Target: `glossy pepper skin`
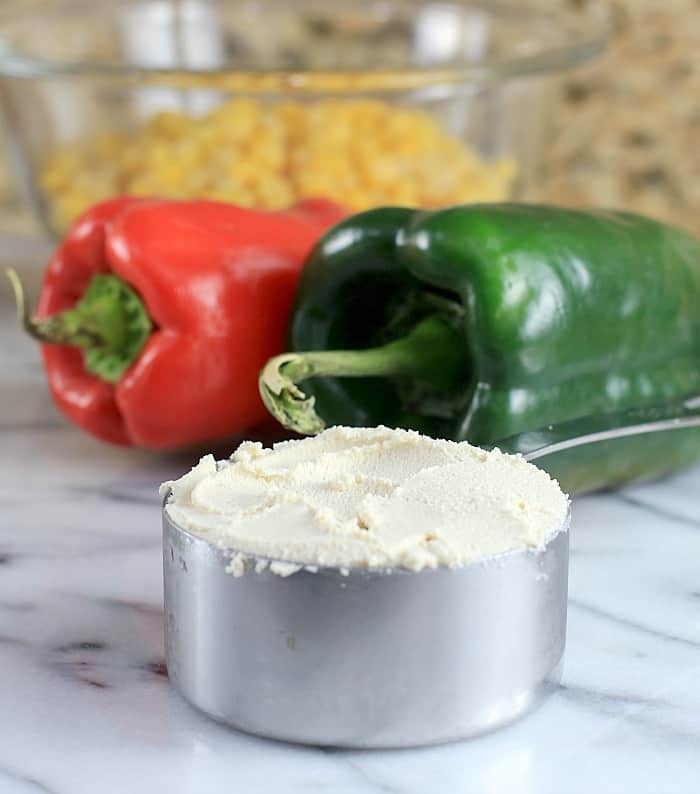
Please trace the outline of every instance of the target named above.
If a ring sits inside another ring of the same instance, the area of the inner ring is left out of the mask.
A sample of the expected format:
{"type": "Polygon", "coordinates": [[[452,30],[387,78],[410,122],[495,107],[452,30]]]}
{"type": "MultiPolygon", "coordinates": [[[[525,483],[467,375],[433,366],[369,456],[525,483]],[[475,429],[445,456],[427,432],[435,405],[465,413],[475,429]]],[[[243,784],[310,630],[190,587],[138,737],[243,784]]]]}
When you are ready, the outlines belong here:
{"type": "Polygon", "coordinates": [[[73,346],[46,344],[41,346],[52,397],[64,413],[81,428],[108,442],[165,450],[229,436],[260,425],[267,417],[256,388],[257,371],[268,356],[283,349],[286,323],[303,260],[322,232],[344,214],[335,203],[313,199],[281,212],[262,212],[211,201],[187,202],[122,197],[96,205],[76,222],[48,264],[36,315],[45,318],[75,306],[96,273],[111,273],[121,278],[140,295],[154,327],[135,361],[114,385],[86,371],[82,352],[73,346]]]}
{"type": "MultiPolygon", "coordinates": [[[[369,348],[387,341],[398,312],[410,313],[421,297],[434,295],[457,306],[464,349],[464,385],[460,392],[445,396],[438,411],[418,394],[406,394],[400,378],[321,378],[305,381],[303,390],[316,398],[316,412],[329,424],[409,426],[434,435],[485,445],[556,422],[638,406],[649,405],[700,393],[700,242],[680,230],[623,212],[583,212],[538,205],[484,204],[426,212],[397,208],[377,209],[345,220],[322,238],[307,263],[296,297],[289,338],[291,351],[369,348]]],[[[700,433],[688,431],[600,444],[566,453],[543,463],[572,490],[585,490],[661,473],[700,457],[700,433]]]]}

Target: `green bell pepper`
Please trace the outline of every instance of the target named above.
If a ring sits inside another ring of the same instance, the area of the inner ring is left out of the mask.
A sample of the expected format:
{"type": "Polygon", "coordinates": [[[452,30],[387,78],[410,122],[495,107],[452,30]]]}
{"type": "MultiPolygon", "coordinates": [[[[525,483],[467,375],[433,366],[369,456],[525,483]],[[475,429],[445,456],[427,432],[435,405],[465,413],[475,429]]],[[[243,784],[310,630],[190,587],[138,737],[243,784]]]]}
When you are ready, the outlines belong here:
{"type": "MultiPolygon", "coordinates": [[[[307,262],[297,294],[288,340],[293,351],[271,360],[261,374],[261,393],[270,411],[288,427],[306,433],[318,432],[326,424],[402,426],[432,435],[485,445],[516,436],[509,448],[517,449],[517,434],[575,418],[671,401],[700,392],[700,242],[678,229],[627,212],[581,211],[525,204],[483,204],[427,212],[401,208],[381,208],[354,216],[337,225],[320,241],[307,262]],[[296,385],[309,378],[305,393],[296,385]]],[[[573,451],[545,464],[569,489],[578,491],[661,474],[700,457],[700,432],[689,431],[621,441],[573,451]]]]}

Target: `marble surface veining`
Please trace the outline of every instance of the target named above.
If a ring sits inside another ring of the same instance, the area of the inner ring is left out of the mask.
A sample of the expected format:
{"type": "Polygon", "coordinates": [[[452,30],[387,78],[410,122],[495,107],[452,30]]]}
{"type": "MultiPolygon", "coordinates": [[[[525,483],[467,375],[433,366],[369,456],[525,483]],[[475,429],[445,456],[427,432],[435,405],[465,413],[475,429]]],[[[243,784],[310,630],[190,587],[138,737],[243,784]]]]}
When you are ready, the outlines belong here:
{"type": "Polygon", "coordinates": [[[165,457],[103,446],[67,424],[48,399],[37,351],[15,331],[11,310],[0,301],[0,680],[0,794],[113,794],[241,792],[364,792],[497,794],[696,793],[700,777],[700,469],[684,472],[667,481],[579,499],[574,505],[568,642],[562,686],[538,712],[507,728],[476,740],[420,750],[352,752],[298,747],[259,739],[220,726],[190,708],[170,689],[163,659],[159,501],[156,484],[181,472],[193,461],[184,457],[165,457]]]}

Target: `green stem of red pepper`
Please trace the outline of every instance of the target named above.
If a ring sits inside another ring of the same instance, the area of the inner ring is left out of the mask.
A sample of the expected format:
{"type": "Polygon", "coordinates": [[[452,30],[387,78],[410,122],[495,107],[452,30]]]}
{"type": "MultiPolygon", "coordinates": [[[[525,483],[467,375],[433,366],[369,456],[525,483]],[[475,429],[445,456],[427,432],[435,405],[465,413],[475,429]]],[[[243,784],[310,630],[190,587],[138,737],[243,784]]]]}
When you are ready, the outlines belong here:
{"type": "Polygon", "coordinates": [[[312,435],[322,431],[325,425],[314,409],[315,398],[306,396],[298,384],[311,377],[403,377],[427,384],[437,390],[452,391],[463,381],[465,367],[462,336],[442,315],[431,315],[420,322],[405,336],[382,346],[363,350],[339,350],[286,353],[271,359],[261,371],[259,382],[260,394],[267,408],[282,425],[301,434],[312,435]]]}
{"type": "Polygon", "coordinates": [[[16,272],[11,269],[6,272],[14,291],[18,314],[23,327],[32,337],[44,343],[74,346],[83,349],[85,370],[110,383],[116,383],[129,366],[136,360],[152,329],[152,324],[146,308],[137,293],[121,279],[113,275],[99,274],[93,276],[84,295],[73,308],[45,318],[30,317],[26,306],[22,284],[16,272]]]}

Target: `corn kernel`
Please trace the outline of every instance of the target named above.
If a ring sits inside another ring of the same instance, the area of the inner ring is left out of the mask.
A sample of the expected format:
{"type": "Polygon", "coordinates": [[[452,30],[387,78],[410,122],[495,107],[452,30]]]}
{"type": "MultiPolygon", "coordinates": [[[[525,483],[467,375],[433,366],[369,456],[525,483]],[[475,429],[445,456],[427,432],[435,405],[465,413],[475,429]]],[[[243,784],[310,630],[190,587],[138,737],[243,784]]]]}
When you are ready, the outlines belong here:
{"type": "Polygon", "coordinates": [[[504,160],[486,164],[461,140],[444,132],[435,119],[420,110],[392,106],[378,100],[320,100],[314,103],[288,102],[264,104],[252,99],[237,98],[225,102],[206,116],[195,118],[179,112],[160,112],[132,134],[108,133],[55,152],[46,162],[39,180],[49,202],[52,222],[62,229],[94,200],[119,193],[181,197],[207,197],[248,206],[276,209],[308,196],[326,196],[357,210],[385,203],[436,206],[471,200],[502,199],[508,195],[516,174],[514,163],[504,160]]]}

